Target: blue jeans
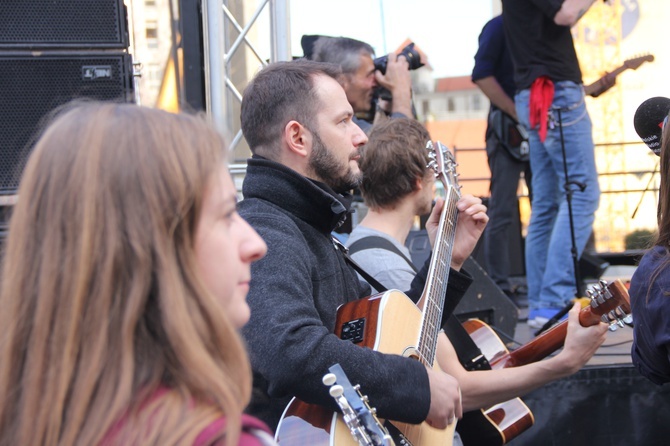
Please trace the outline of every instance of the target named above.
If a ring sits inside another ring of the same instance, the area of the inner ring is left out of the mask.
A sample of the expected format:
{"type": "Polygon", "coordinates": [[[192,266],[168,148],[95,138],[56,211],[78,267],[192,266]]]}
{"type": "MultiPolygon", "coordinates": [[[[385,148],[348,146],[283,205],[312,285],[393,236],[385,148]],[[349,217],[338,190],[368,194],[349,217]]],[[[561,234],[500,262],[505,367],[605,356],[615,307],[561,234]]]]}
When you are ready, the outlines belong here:
{"type": "MultiPolygon", "coordinates": [[[[600,190],[594,156],[591,122],[585,105],[582,85],[567,81],[555,83],[555,93],[550,116],[556,123],[552,129],[550,124],[545,143],[541,142],[537,129],[529,130],[530,158],[533,191],[531,216],[525,244],[529,310],[544,308],[561,308],[576,295],[576,291],[568,206],[564,187],[565,183],[564,164],[558,116],[554,107],[560,107],[569,181],[580,182],[587,186],[580,192],[576,185],[571,185],[574,232],[577,250],[580,257],[590,235],[599,201],[600,190]]],[[[519,120],[529,129],[529,108],[530,89],[517,92],[515,103],[519,120]]]]}

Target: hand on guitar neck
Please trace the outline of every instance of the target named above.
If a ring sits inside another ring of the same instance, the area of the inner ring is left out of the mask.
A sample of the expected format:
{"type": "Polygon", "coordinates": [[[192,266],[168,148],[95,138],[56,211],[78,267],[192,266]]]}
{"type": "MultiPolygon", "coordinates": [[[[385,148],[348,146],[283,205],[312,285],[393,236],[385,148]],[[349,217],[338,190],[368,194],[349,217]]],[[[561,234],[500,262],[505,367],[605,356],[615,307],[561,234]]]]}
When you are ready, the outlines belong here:
{"type": "Polygon", "coordinates": [[[626,60],[622,65],[611,72],[607,73],[596,81],[589,85],[585,85],[584,88],[585,94],[593,97],[597,97],[611,88],[616,84],[616,79],[619,74],[628,69],[636,70],[641,65],[645,62],[651,62],[655,59],[653,55],[645,55],[635,58],[626,60]]]}
{"type": "Polygon", "coordinates": [[[556,362],[554,370],[563,377],[572,375],[581,369],[595,353],[605,340],[608,332],[608,325],[601,322],[595,325],[588,327],[584,327],[580,322],[579,316],[582,308],[579,304],[575,304],[569,313],[568,320],[567,334],[563,350],[553,358],[547,360],[556,362]]]}
{"type": "MultiPolygon", "coordinates": [[[[456,271],[460,271],[463,264],[471,254],[483,232],[489,219],[486,206],[482,204],[481,199],[475,197],[471,195],[463,195],[456,204],[458,211],[458,221],[456,225],[456,231],[450,266],[456,271]]],[[[439,226],[441,212],[445,202],[442,198],[438,198],[426,223],[426,229],[432,249],[439,226]]]]}

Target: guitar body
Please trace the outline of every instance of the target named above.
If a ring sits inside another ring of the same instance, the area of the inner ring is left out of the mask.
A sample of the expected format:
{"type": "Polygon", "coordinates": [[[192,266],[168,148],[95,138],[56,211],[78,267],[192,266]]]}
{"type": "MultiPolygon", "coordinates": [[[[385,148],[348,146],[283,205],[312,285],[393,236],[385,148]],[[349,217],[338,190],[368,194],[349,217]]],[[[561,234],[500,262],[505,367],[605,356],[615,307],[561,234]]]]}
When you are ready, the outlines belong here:
{"type": "MultiPolygon", "coordinates": [[[[354,322],[362,327],[356,340],[358,345],[388,354],[396,354],[409,357],[416,357],[416,347],[422,322],[422,312],[404,293],[394,290],[386,292],[345,304],[338,310],[335,334],[344,339],[348,337],[346,328],[354,322]]],[[[294,399],[287,408],[278,426],[276,438],[280,445],[357,445],[340,415],[320,406],[313,405],[294,399]]],[[[450,446],[453,442],[455,423],[444,429],[436,429],[425,423],[416,425],[386,420],[384,424],[396,444],[401,444],[402,439],[415,446],[422,445],[450,446]]],[[[440,369],[435,362],[433,369],[440,369]]]]}
{"type": "MultiPolygon", "coordinates": [[[[482,444],[496,446],[503,445],[523,432],[534,424],[534,417],[530,410],[520,398],[516,398],[479,410],[465,412],[463,419],[459,421],[457,429],[462,438],[465,445],[475,445],[482,444]]],[[[503,357],[509,353],[504,344],[490,327],[482,321],[475,319],[470,319],[462,324],[482,353],[495,368],[502,368],[500,365],[496,367],[496,359],[503,357]]]]}

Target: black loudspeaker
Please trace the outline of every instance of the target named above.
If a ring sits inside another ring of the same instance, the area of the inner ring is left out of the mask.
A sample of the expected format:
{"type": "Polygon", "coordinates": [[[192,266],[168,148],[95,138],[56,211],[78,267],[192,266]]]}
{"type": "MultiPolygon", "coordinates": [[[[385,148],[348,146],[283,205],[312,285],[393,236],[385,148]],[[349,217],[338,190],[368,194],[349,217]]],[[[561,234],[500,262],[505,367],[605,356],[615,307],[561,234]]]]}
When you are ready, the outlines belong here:
{"type": "Polygon", "coordinates": [[[124,102],[133,102],[133,93],[132,62],[129,53],[100,53],[96,54],[87,52],[61,54],[51,53],[37,55],[10,53],[0,53],[0,90],[2,98],[0,108],[0,194],[11,194],[17,189],[21,174],[30,150],[29,144],[33,136],[39,131],[42,118],[54,108],[78,98],[124,102]]]}
{"type": "MultiPolygon", "coordinates": [[[[462,268],[473,277],[473,281],[465,295],[454,311],[458,319],[463,321],[473,317],[483,321],[513,338],[518,320],[518,311],[516,306],[502,291],[471,255],[464,264],[462,268]]],[[[406,245],[410,251],[413,263],[417,265],[423,265],[430,254],[431,250],[426,230],[411,231],[406,241],[406,245]]]]}
{"type": "Polygon", "coordinates": [[[580,274],[582,279],[599,279],[605,271],[611,264],[594,253],[583,251],[579,261],[580,274]]]}
{"type": "Polygon", "coordinates": [[[497,285],[471,255],[462,266],[473,278],[473,282],[454,311],[458,319],[462,321],[472,318],[480,319],[513,339],[518,319],[518,309],[512,301],[497,285]]]}
{"type": "MultiPolygon", "coordinates": [[[[515,204],[515,208],[514,216],[508,229],[509,247],[507,254],[510,269],[509,273],[510,277],[516,277],[525,276],[525,241],[522,234],[519,204],[518,199],[515,204]]],[[[472,255],[486,270],[488,267],[483,245],[486,234],[487,228],[480,238],[472,254],[472,255]]],[[[489,197],[482,197],[482,202],[485,206],[489,206],[489,197]]],[[[501,251],[500,255],[505,255],[501,251]]]]}
{"type": "Polygon", "coordinates": [[[0,5],[0,47],[5,49],[70,48],[86,49],[109,48],[123,49],[128,47],[127,14],[123,0],[1,0],[0,5]]]}

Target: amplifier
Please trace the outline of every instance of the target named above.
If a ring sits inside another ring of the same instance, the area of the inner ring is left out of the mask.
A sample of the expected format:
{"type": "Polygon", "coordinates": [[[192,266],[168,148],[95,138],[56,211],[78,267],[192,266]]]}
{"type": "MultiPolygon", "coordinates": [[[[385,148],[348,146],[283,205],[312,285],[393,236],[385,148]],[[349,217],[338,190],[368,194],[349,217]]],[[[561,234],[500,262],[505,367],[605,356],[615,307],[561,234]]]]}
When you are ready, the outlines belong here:
{"type": "Polygon", "coordinates": [[[96,54],[88,52],[59,54],[55,52],[44,53],[35,55],[29,53],[22,55],[14,53],[0,53],[0,109],[0,194],[13,194],[16,190],[27,158],[30,152],[32,140],[39,132],[44,116],[57,107],[78,98],[85,98],[104,101],[133,102],[133,73],[131,56],[126,53],[114,53],[108,52],[96,54]]]}

